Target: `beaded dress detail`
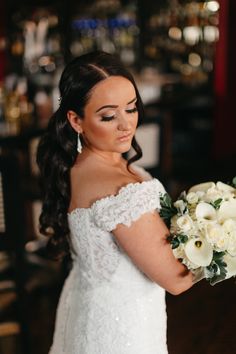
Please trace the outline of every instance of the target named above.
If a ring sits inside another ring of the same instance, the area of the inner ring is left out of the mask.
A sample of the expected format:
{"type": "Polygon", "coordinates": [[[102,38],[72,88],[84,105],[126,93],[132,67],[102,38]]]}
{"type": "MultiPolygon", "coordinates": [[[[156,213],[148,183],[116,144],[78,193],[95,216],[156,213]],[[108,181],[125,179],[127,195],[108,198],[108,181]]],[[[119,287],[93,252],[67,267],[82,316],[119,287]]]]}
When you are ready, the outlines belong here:
{"type": "Polygon", "coordinates": [[[112,232],[119,223],[129,226],[145,213],[160,209],[160,197],[165,191],[161,183],[156,178],[135,183],[131,183],[121,188],[118,194],[109,196],[98,200],[89,208],[78,208],[68,214],[68,218],[71,235],[73,266],[65,282],[58,305],[53,343],[49,354],[167,354],[166,335],[166,317],[165,290],[152,281],[142,272],[137,267],[116,242],[112,232]]]}

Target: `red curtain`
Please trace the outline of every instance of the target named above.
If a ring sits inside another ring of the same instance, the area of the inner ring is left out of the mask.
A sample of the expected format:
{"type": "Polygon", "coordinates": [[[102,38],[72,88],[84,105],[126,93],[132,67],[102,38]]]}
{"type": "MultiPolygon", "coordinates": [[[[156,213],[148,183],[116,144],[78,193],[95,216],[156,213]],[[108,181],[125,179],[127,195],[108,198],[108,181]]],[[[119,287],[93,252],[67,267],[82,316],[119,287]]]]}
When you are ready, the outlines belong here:
{"type": "Polygon", "coordinates": [[[214,135],[213,154],[215,158],[222,158],[234,155],[236,154],[236,48],[235,43],[236,29],[235,25],[236,21],[236,0],[220,0],[220,14],[219,25],[220,37],[217,45],[215,67],[215,93],[216,101],[214,117],[214,135]]]}

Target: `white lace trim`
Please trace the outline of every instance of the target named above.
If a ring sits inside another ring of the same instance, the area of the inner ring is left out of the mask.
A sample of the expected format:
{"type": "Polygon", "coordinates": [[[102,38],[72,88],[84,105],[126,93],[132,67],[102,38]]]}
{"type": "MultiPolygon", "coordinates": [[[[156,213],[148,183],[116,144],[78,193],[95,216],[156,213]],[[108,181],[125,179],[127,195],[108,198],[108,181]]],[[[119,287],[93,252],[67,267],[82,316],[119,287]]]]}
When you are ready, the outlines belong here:
{"type": "Polygon", "coordinates": [[[151,180],[128,184],[120,189],[118,194],[109,196],[96,201],[92,206],[92,215],[97,226],[105,231],[111,231],[115,229],[117,225],[121,223],[127,226],[130,226],[132,222],[137,220],[144,213],[152,211],[156,209],[160,210],[160,197],[165,191],[163,186],[156,178],[151,180]]]}

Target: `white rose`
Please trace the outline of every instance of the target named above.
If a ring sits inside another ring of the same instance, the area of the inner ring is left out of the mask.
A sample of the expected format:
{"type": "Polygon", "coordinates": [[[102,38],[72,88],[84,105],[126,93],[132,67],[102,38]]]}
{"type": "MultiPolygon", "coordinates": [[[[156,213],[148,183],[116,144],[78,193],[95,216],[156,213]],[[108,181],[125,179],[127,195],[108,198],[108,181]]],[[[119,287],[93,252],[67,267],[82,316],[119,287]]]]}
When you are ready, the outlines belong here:
{"type": "Polygon", "coordinates": [[[217,224],[217,220],[216,219],[214,220],[201,219],[197,219],[196,222],[197,226],[200,231],[205,233],[207,231],[205,231],[208,225],[215,225],[217,224]]]}
{"type": "Polygon", "coordinates": [[[193,226],[193,222],[189,215],[183,215],[178,218],[177,218],[176,222],[178,226],[182,231],[186,232],[190,231],[193,226]]]}
{"type": "Polygon", "coordinates": [[[201,238],[193,238],[195,239],[190,239],[185,245],[185,253],[187,257],[190,261],[191,262],[198,266],[207,266],[211,263],[213,255],[213,250],[211,245],[205,240],[201,238]]]}
{"type": "Polygon", "coordinates": [[[212,220],[216,219],[216,212],[215,208],[211,205],[207,203],[203,202],[200,202],[197,206],[195,211],[196,217],[197,219],[201,219],[212,220]]]}
{"type": "Polygon", "coordinates": [[[198,197],[199,201],[200,200],[204,199],[205,192],[201,191],[197,191],[195,192],[198,197]]]}
{"type": "Polygon", "coordinates": [[[175,257],[175,258],[179,259],[183,259],[185,255],[184,251],[183,244],[180,244],[178,247],[172,250],[175,257]]]}
{"type": "Polygon", "coordinates": [[[199,184],[192,186],[189,190],[189,192],[205,192],[210,188],[215,186],[215,183],[213,182],[207,182],[199,184]]]}
{"type": "Polygon", "coordinates": [[[227,219],[222,226],[229,239],[228,240],[227,252],[232,256],[236,256],[236,221],[235,221],[231,219],[227,219]]]}
{"type": "Polygon", "coordinates": [[[214,185],[213,187],[209,188],[206,193],[206,200],[210,202],[219,199],[223,198],[223,192],[219,190],[216,189],[214,185]]]}
{"type": "Polygon", "coordinates": [[[186,195],[186,199],[189,204],[196,204],[198,201],[198,195],[196,193],[192,192],[191,192],[186,195]]]}
{"type": "Polygon", "coordinates": [[[219,209],[218,209],[217,213],[219,221],[222,222],[228,219],[235,219],[236,221],[236,199],[230,199],[232,200],[222,202],[219,209]]]}
{"type": "Polygon", "coordinates": [[[229,219],[225,221],[222,226],[225,232],[229,233],[230,234],[231,232],[235,232],[236,230],[236,221],[232,219],[229,219]]]}
{"type": "Polygon", "coordinates": [[[218,251],[224,251],[226,250],[228,246],[228,242],[229,238],[227,234],[225,233],[223,228],[221,225],[217,224],[208,224],[206,228],[206,238],[208,242],[216,247],[218,251]]]}
{"type": "Polygon", "coordinates": [[[235,193],[236,191],[236,189],[235,188],[231,186],[226,184],[219,181],[219,182],[216,183],[216,187],[221,191],[226,192],[230,192],[235,193]]]}
{"type": "Polygon", "coordinates": [[[231,256],[236,256],[236,232],[232,234],[231,234],[229,238],[228,244],[227,251],[231,256]]]}
{"type": "Polygon", "coordinates": [[[227,254],[225,254],[223,259],[224,261],[227,265],[226,269],[227,269],[226,279],[230,279],[229,278],[236,275],[236,257],[232,257],[231,255],[227,254]]]}

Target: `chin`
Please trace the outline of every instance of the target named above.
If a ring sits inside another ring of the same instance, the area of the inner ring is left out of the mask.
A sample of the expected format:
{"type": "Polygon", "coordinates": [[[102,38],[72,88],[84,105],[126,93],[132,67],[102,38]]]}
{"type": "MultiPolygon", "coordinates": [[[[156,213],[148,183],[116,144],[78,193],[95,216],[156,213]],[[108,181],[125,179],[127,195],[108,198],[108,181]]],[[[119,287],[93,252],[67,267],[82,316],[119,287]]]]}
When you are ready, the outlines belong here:
{"type": "Polygon", "coordinates": [[[127,153],[131,148],[131,144],[129,144],[131,143],[127,144],[120,148],[119,151],[121,153],[127,153]]]}

